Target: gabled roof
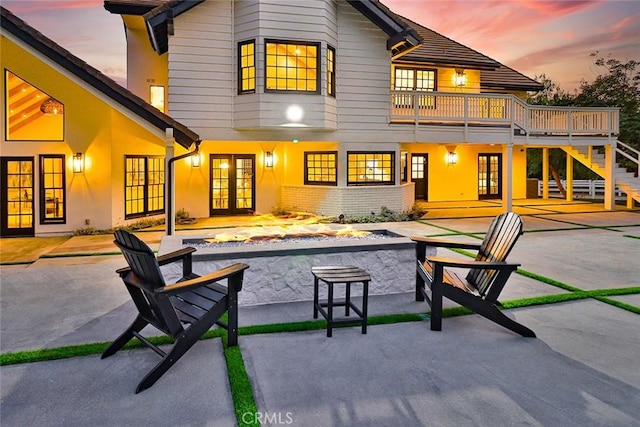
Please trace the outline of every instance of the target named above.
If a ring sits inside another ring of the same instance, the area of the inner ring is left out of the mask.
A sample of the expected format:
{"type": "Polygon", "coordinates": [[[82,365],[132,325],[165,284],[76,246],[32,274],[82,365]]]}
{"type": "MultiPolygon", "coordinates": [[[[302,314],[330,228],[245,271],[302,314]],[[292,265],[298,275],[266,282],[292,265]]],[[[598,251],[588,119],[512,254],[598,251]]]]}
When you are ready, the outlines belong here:
{"type": "MultiPolygon", "coordinates": [[[[173,19],[204,1],[205,0],[104,0],[104,8],[111,13],[127,15],[142,15],[145,20],[152,47],[159,55],[168,52],[168,36],[173,34],[173,19]]],[[[422,41],[419,35],[410,27],[400,20],[376,0],[346,0],[350,4],[386,33],[390,37],[387,41],[387,49],[392,51],[393,56],[409,50],[419,45],[422,41]]]]}
{"type": "Polygon", "coordinates": [[[412,28],[423,38],[424,43],[415,49],[395,59],[398,63],[424,63],[437,65],[481,70],[481,89],[498,90],[538,91],[544,89],[543,85],[503,64],[489,57],[400,15],[394,14],[412,28]]]}
{"type": "Polygon", "coordinates": [[[167,128],[174,128],[174,137],[178,143],[186,148],[190,147],[193,143],[199,140],[199,136],[188,128],[162,112],[120,85],[113,80],[75,56],[33,28],[3,7],[1,7],[1,28],[14,36],[102,93],[152,125],[163,131],[167,128]]]}

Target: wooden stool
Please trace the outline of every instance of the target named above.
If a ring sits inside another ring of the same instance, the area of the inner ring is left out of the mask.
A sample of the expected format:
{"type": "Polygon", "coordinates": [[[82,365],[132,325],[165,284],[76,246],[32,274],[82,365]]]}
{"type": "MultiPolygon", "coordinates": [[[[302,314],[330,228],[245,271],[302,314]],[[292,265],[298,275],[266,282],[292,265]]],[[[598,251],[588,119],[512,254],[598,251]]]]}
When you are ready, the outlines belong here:
{"type": "Polygon", "coordinates": [[[353,323],[362,325],[362,334],[366,334],[367,324],[367,314],[368,286],[371,279],[370,275],[364,270],[353,266],[317,266],[312,268],[312,273],[314,277],[314,305],[313,318],[317,320],[319,311],[327,322],[327,337],[331,337],[333,326],[338,323],[353,323]],[[351,283],[356,283],[363,282],[363,288],[362,305],[360,310],[351,300],[351,283]],[[346,285],[345,298],[344,302],[333,302],[333,285],[343,283],[346,285]],[[333,312],[333,306],[345,306],[345,316],[349,317],[351,308],[356,313],[358,318],[342,318],[334,319],[333,312]],[[328,295],[327,302],[319,302],[319,281],[325,282],[328,286],[328,295]],[[323,307],[327,308],[326,312],[323,307]]]}

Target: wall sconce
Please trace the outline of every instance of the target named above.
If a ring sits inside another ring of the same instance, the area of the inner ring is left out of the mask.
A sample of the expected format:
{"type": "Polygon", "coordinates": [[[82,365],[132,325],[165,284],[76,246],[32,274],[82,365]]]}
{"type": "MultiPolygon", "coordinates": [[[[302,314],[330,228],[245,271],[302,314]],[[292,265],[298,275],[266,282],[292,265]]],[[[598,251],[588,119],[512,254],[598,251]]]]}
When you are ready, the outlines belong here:
{"type": "Polygon", "coordinates": [[[447,165],[453,165],[457,164],[458,159],[458,155],[455,151],[456,147],[455,145],[451,145],[446,147],[447,151],[446,157],[445,157],[447,165]]]}
{"type": "Polygon", "coordinates": [[[73,155],[73,173],[82,173],[84,168],[84,163],[83,154],[79,152],[78,152],[73,155]]]}
{"type": "Polygon", "coordinates": [[[191,156],[191,163],[192,167],[196,168],[200,167],[200,154],[198,153],[196,153],[191,156]]]}
{"type": "Polygon", "coordinates": [[[454,79],[455,86],[460,87],[466,86],[467,80],[467,78],[464,69],[460,68],[456,68],[455,70],[454,79]]]}
{"type": "Polygon", "coordinates": [[[273,157],[273,153],[271,151],[267,151],[265,154],[265,166],[270,168],[273,167],[274,161],[273,157]]]}
{"type": "Polygon", "coordinates": [[[452,165],[453,165],[457,164],[458,156],[459,155],[455,152],[451,151],[449,152],[448,152],[446,157],[447,163],[447,164],[452,165]]]}

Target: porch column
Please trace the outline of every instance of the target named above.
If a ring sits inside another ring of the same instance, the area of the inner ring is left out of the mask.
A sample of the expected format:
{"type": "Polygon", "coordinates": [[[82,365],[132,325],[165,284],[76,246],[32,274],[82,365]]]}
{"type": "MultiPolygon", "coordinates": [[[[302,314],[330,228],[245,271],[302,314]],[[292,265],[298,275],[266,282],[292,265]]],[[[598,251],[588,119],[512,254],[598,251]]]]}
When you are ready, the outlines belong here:
{"type": "Polygon", "coordinates": [[[616,164],[615,159],[615,145],[610,144],[605,146],[605,172],[604,203],[604,208],[607,210],[615,210],[615,179],[614,172],[616,164]]]}
{"type": "Polygon", "coordinates": [[[174,175],[172,172],[171,158],[172,160],[174,156],[174,147],[173,128],[167,128],[165,136],[165,218],[165,235],[173,235],[175,230],[175,194],[174,175]]]}
{"type": "Polygon", "coordinates": [[[542,199],[549,199],[549,149],[545,147],[542,150],[542,190],[542,199]]]}
{"type": "Polygon", "coordinates": [[[512,211],[513,173],[513,144],[505,144],[503,147],[503,154],[504,158],[503,167],[503,180],[504,186],[502,195],[503,211],[508,212],[512,211]]]}
{"type": "Polygon", "coordinates": [[[573,201],[573,168],[574,160],[571,155],[567,153],[566,156],[566,200],[570,202],[573,201]]]}

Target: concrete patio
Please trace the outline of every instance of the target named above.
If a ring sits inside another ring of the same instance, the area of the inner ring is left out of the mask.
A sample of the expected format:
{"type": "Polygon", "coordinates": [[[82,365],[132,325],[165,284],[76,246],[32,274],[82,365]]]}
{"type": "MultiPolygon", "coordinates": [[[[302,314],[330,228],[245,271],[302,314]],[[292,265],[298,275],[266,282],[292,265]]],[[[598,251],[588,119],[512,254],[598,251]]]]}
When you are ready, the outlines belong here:
{"type": "MultiPolygon", "coordinates": [[[[442,332],[430,332],[428,316],[422,321],[370,326],[366,336],[356,326],[335,330],[332,338],[327,338],[324,330],[240,336],[239,345],[259,412],[236,417],[220,339],[202,340],[150,389],[135,396],[135,385],[157,360],[156,354],[146,349],[124,351],[102,361],[97,355],[42,362],[1,366],[1,425],[6,426],[41,425],[198,425],[227,426],[262,421],[262,425],[328,426],[454,426],[500,425],[625,426],[640,425],[640,315],[606,301],[614,300],[639,309],[640,293],[594,298],[507,310],[508,314],[535,331],[539,338],[522,338],[476,315],[444,319],[442,332]]],[[[124,264],[121,255],[38,258],[35,262],[1,267],[0,346],[2,353],[107,341],[118,335],[135,316],[135,309],[114,270],[124,264]]],[[[640,211],[564,213],[553,211],[524,214],[525,232],[509,259],[522,263],[522,269],[586,291],[640,287],[640,211]]],[[[311,302],[240,307],[241,326],[312,320],[311,302]]],[[[409,234],[438,235],[485,232],[490,216],[467,218],[442,216],[411,223],[396,223],[409,234]]],[[[370,297],[370,315],[428,312],[427,304],[415,302],[412,292],[370,297]]],[[[502,301],[568,292],[564,289],[515,273],[502,293],[502,301]]],[[[140,233],[141,238],[154,242],[154,234],[140,233]]]]}

